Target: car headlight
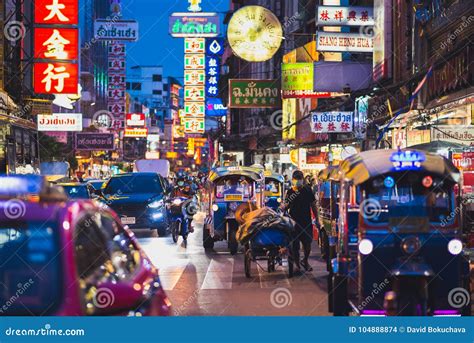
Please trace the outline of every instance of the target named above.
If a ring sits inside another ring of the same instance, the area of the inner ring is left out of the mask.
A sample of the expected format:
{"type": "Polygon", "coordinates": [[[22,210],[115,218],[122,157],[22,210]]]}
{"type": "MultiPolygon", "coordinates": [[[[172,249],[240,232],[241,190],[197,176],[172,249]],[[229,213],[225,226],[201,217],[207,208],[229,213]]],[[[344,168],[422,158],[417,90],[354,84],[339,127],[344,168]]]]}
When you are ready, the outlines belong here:
{"type": "Polygon", "coordinates": [[[156,209],[164,206],[164,201],[162,199],[154,201],[149,204],[148,205],[149,208],[156,209]]]}
{"type": "Polygon", "coordinates": [[[181,205],[182,201],[181,199],[174,199],[172,202],[172,204],[177,206],[181,205]]]}
{"type": "Polygon", "coordinates": [[[212,206],[212,210],[215,212],[216,212],[220,209],[219,208],[217,204],[213,204],[212,206]]]}

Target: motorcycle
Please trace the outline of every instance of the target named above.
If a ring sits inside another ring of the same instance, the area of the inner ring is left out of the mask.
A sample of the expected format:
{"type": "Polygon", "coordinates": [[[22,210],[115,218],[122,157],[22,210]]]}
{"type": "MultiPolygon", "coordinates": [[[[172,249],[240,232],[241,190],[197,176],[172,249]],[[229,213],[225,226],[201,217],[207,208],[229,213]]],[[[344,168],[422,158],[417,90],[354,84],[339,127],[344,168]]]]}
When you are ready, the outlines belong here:
{"type": "Polygon", "coordinates": [[[168,203],[168,208],[170,220],[170,229],[172,238],[174,243],[177,243],[179,236],[182,236],[185,247],[187,244],[187,240],[188,234],[192,231],[190,227],[193,217],[197,212],[197,204],[194,198],[176,197],[171,199],[168,203]]]}

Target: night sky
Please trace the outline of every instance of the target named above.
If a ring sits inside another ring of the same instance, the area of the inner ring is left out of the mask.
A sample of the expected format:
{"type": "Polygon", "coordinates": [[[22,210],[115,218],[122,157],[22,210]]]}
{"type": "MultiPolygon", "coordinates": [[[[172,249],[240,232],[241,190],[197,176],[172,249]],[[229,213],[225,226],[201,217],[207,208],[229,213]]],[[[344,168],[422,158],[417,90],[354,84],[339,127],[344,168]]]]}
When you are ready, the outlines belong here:
{"type": "MultiPolygon", "coordinates": [[[[188,0],[122,0],[122,5],[123,19],[136,19],[139,23],[139,40],[133,43],[129,43],[127,47],[127,66],[130,67],[136,65],[163,65],[164,69],[164,75],[167,76],[183,77],[184,43],[184,38],[172,38],[168,33],[168,17],[173,12],[187,12],[188,0]]],[[[226,12],[229,7],[230,0],[203,0],[201,4],[203,11],[210,12],[226,12]]],[[[221,13],[221,20],[225,15],[221,13]]]]}

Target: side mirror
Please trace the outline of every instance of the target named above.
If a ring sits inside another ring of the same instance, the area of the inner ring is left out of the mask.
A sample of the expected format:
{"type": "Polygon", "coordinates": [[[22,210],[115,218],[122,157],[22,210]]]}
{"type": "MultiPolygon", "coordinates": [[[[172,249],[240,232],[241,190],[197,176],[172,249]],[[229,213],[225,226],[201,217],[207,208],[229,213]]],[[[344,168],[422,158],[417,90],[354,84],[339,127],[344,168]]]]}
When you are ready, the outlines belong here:
{"type": "Polygon", "coordinates": [[[119,312],[134,310],[143,302],[143,294],[141,290],[136,290],[132,285],[119,283],[116,284],[108,282],[100,285],[97,288],[96,294],[94,295],[95,315],[111,315],[116,314],[119,312]]]}

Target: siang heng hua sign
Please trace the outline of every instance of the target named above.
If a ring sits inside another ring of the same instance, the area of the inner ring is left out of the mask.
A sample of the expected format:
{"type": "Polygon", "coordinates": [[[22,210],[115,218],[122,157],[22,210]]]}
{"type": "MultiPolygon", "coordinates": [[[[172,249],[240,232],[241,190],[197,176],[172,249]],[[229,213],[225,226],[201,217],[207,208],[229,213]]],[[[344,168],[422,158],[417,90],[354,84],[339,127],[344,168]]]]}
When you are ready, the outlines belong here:
{"type": "Polygon", "coordinates": [[[35,39],[34,48],[33,87],[36,94],[78,94],[78,41],[78,0],[34,0],[34,35],[35,39]]]}

